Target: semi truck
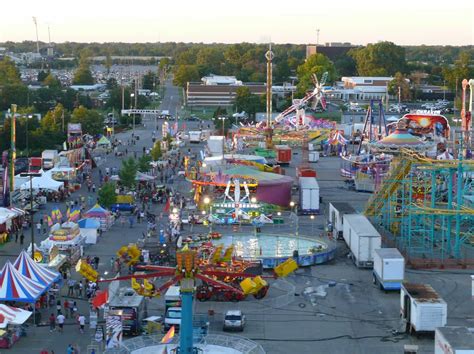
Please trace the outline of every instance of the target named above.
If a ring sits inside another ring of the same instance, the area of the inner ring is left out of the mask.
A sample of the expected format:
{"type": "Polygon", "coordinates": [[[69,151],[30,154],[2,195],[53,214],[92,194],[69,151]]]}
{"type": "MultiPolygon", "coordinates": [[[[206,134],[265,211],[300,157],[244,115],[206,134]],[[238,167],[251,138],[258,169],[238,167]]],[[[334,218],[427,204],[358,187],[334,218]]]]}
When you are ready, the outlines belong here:
{"type": "Polygon", "coordinates": [[[381,235],[364,215],[358,214],[345,214],[343,218],[343,237],[351,252],[351,257],[358,268],[372,268],[374,263],[375,250],[381,248],[381,235]]]}

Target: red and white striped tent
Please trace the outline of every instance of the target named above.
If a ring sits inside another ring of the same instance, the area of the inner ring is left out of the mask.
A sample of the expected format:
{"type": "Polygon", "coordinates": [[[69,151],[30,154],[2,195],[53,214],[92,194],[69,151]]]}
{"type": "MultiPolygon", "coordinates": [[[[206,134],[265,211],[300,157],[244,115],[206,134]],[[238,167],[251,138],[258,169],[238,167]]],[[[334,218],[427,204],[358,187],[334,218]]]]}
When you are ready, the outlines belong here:
{"type": "Polygon", "coordinates": [[[21,325],[31,316],[32,312],[9,306],[0,303],[0,329],[6,328],[9,324],[16,325],[21,325]]]}
{"type": "Polygon", "coordinates": [[[47,287],[21,274],[13,265],[10,261],[7,261],[0,272],[0,301],[11,301],[28,302],[32,303],[36,301],[47,288],[47,287]]]}
{"type": "Polygon", "coordinates": [[[52,284],[59,280],[61,276],[58,272],[49,269],[42,265],[35,262],[26,251],[23,250],[13,264],[16,269],[23,275],[49,288],[52,284]]]}

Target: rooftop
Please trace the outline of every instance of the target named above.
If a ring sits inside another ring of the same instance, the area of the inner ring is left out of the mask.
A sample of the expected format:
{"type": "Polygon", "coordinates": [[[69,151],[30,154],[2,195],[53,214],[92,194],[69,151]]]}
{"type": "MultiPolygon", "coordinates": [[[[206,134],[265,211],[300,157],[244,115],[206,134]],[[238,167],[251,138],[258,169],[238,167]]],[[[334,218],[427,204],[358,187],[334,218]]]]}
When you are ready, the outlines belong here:
{"type": "Polygon", "coordinates": [[[440,300],[442,301],[438,294],[430,285],[426,284],[412,283],[404,282],[402,286],[406,290],[410,297],[422,301],[432,301],[436,302],[440,300]]]}

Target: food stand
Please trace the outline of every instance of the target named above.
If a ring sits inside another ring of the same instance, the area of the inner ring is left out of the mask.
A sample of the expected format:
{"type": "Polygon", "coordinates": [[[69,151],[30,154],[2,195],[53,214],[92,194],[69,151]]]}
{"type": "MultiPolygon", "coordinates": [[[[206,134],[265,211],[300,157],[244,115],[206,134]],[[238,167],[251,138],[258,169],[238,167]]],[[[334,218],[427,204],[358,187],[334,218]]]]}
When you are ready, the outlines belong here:
{"type": "Polygon", "coordinates": [[[57,224],[53,225],[50,235],[47,239],[41,242],[40,248],[45,251],[44,253],[48,255],[48,267],[56,269],[60,268],[65,264],[75,264],[82,256],[83,252],[83,248],[85,241],[85,237],[81,234],[80,229],[78,224],[71,222],[66,222],[61,225],[57,224]]]}

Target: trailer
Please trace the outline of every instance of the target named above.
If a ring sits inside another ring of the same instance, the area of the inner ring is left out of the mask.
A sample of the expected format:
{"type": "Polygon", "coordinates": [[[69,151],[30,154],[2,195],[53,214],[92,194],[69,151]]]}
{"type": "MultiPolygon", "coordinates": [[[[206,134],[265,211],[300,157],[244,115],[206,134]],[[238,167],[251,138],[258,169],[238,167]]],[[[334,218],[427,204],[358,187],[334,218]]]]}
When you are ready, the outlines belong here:
{"type": "Polygon", "coordinates": [[[315,214],[319,213],[320,205],[319,185],[315,177],[300,177],[299,180],[300,202],[300,212],[303,214],[315,214]]]}
{"type": "Polygon", "coordinates": [[[311,162],[318,162],[320,157],[320,155],[318,151],[310,151],[308,154],[308,161],[311,162]]]}
{"type": "Polygon", "coordinates": [[[375,285],[379,284],[381,290],[400,290],[404,277],[405,262],[404,258],[396,248],[384,248],[375,250],[374,261],[373,280],[375,285]]]}
{"type": "Polygon", "coordinates": [[[401,314],[401,318],[406,321],[406,332],[412,334],[416,332],[434,332],[437,327],[445,327],[447,320],[447,304],[436,292],[430,285],[404,282],[401,287],[400,296],[401,314]]]}
{"type": "Polygon", "coordinates": [[[343,218],[345,214],[356,214],[356,210],[348,203],[344,202],[329,202],[329,222],[331,226],[329,229],[333,228],[332,229],[333,237],[336,239],[343,239],[343,218]]]}
{"type": "Polygon", "coordinates": [[[218,156],[223,154],[224,144],[224,136],[210,136],[207,140],[207,146],[210,152],[213,156],[218,156]]]}
{"type": "Polygon", "coordinates": [[[278,164],[288,164],[291,162],[292,156],[292,152],[291,148],[287,145],[275,145],[276,155],[276,160],[278,164]]]}
{"type": "Polygon", "coordinates": [[[381,249],[381,235],[364,215],[358,214],[344,214],[343,237],[351,252],[351,256],[356,266],[360,268],[373,268],[375,249],[381,249]]]}
{"type": "Polygon", "coordinates": [[[201,131],[189,131],[189,142],[192,143],[200,143],[201,141],[202,135],[201,131]]]}
{"type": "Polygon", "coordinates": [[[450,326],[435,328],[435,343],[434,354],[474,354],[474,329],[469,330],[467,327],[450,326]]]}

